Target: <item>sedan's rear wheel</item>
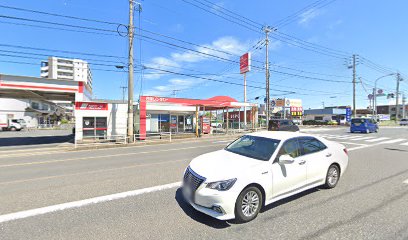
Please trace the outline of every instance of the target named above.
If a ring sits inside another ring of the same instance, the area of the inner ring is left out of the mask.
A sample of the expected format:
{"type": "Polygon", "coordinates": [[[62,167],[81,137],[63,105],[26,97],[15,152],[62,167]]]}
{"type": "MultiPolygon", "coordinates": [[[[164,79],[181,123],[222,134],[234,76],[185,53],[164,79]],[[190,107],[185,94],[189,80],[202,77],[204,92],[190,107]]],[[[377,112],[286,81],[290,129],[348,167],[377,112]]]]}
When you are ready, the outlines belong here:
{"type": "Polygon", "coordinates": [[[339,180],[340,176],[340,170],[338,166],[334,164],[330,166],[327,172],[325,187],[329,189],[334,188],[337,184],[339,180]]]}
{"type": "Polygon", "coordinates": [[[244,189],[238,197],[236,204],[235,209],[236,220],[239,222],[248,222],[256,218],[262,206],[263,201],[262,200],[262,195],[259,189],[255,187],[249,187],[245,189],[244,189]]]}

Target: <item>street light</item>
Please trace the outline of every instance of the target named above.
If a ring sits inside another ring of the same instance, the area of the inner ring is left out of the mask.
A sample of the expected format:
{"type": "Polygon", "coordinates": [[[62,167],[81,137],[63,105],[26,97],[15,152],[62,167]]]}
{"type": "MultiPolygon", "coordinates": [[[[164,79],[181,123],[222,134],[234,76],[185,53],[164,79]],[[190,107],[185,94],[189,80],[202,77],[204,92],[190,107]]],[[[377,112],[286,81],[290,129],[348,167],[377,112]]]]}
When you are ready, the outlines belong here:
{"type": "Polygon", "coordinates": [[[375,80],[375,84],[373,94],[373,108],[372,113],[373,117],[375,114],[375,118],[377,121],[377,108],[376,110],[377,104],[377,84],[378,80],[379,80],[386,77],[395,75],[395,73],[391,73],[380,77],[375,80]]]}

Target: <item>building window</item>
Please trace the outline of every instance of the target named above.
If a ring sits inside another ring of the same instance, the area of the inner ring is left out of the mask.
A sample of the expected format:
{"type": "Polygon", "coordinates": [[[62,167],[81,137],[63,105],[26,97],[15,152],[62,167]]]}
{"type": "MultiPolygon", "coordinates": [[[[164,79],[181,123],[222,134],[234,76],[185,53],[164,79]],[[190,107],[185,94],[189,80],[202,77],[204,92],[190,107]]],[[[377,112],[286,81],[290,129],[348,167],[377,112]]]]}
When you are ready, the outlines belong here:
{"type": "Polygon", "coordinates": [[[73,62],[68,60],[58,59],[57,61],[58,63],[69,64],[73,64],[73,62]]]}
{"type": "Polygon", "coordinates": [[[72,67],[62,66],[61,67],[59,64],[58,69],[63,70],[73,70],[73,68],[72,67]]]}
{"type": "Polygon", "coordinates": [[[323,116],[315,116],[314,119],[316,121],[323,121],[323,116]]]}

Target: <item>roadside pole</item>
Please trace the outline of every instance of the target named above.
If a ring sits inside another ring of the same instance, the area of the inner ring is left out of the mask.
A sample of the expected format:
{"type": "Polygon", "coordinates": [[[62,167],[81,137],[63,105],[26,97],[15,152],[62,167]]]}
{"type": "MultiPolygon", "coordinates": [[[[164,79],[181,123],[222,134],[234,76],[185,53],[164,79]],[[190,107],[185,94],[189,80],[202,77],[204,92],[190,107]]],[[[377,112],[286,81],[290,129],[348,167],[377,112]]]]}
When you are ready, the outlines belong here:
{"type": "Polygon", "coordinates": [[[400,93],[402,94],[402,107],[403,105],[402,114],[402,118],[406,119],[404,118],[407,118],[405,116],[406,112],[405,109],[406,101],[404,92],[400,93]]]}
{"type": "Polygon", "coordinates": [[[133,124],[134,123],[133,116],[134,112],[133,111],[133,106],[134,84],[134,70],[133,55],[134,25],[133,13],[134,9],[134,2],[135,1],[131,0],[129,2],[129,23],[128,30],[129,44],[128,67],[129,72],[128,73],[128,110],[127,133],[129,140],[129,142],[133,142],[134,127],[133,124]]]}
{"type": "Polygon", "coordinates": [[[196,137],[199,137],[198,131],[199,131],[198,127],[199,127],[198,123],[199,125],[199,120],[198,116],[199,118],[198,114],[199,116],[198,111],[198,104],[196,107],[196,111],[195,116],[196,114],[196,120],[195,131],[196,137]]]}
{"type": "Polygon", "coordinates": [[[266,37],[265,41],[266,55],[265,72],[266,70],[266,129],[269,129],[269,120],[270,102],[270,98],[269,91],[270,93],[269,72],[269,47],[268,49],[269,43],[269,34],[271,30],[270,28],[266,26],[264,29],[266,37]]]}
{"type": "Polygon", "coordinates": [[[397,80],[396,95],[396,114],[395,121],[398,122],[399,118],[399,85],[401,80],[402,80],[400,76],[400,73],[397,73],[397,80]]]}
{"type": "MultiPolygon", "coordinates": [[[[244,73],[244,105],[245,103],[246,104],[247,100],[247,88],[246,73],[244,73]]],[[[246,108],[247,110],[246,105],[244,107],[244,129],[246,129],[247,121],[246,108]]],[[[239,114],[240,116],[242,115],[240,114],[239,114]]]]}
{"type": "Polygon", "coordinates": [[[353,117],[356,117],[356,56],[357,55],[353,54],[353,117]]]}

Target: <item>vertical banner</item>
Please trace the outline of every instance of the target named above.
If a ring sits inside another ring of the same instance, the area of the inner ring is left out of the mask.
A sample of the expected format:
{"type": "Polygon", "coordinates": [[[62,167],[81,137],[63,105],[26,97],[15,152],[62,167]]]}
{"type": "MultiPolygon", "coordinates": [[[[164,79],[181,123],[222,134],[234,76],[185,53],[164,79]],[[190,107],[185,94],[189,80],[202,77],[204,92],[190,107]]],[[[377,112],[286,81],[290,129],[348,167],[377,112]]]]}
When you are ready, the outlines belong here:
{"type": "Polygon", "coordinates": [[[247,53],[246,53],[240,57],[240,73],[243,74],[244,74],[250,71],[251,69],[251,53],[249,52],[247,53]]]}

